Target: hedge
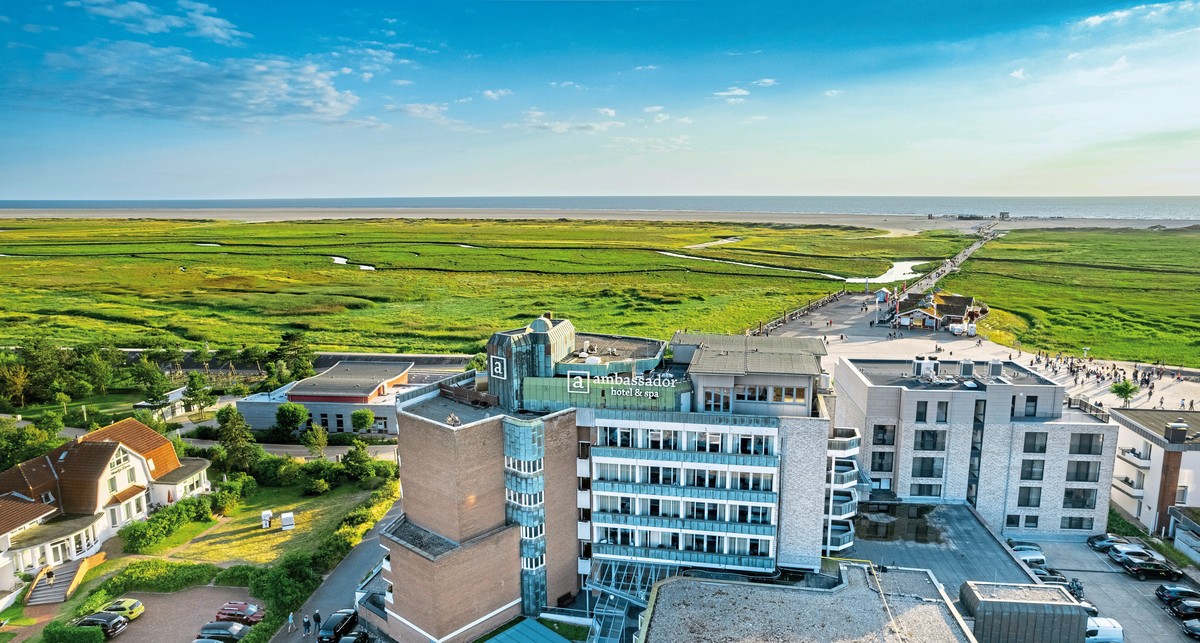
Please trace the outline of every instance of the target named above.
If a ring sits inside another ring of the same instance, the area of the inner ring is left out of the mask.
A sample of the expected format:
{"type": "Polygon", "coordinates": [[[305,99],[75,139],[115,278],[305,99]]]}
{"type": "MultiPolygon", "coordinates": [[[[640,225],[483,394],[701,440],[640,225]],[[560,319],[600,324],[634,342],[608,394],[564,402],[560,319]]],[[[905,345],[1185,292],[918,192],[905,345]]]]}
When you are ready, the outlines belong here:
{"type": "Polygon", "coordinates": [[[214,579],[220,570],[217,566],[209,563],[178,563],[155,559],[135,561],[122,570],[93,589],[75,611],[75,616],[85,616],[97,611],[109,602],[131,591],[143,591],[169,593],[199,585],[206,585],[214,579]]]}
{"type": "Polygon", "coordinates": [[[263,569],[254,565],[244,565],[235,565],[221,570],[213,580],[213,585],[237,587],[250,587],[254,579],[263,569]]]}
{"type": "Polygon", "coordinates": [[[59,622],[50,622],[43,631],[43,640],[47,643],[103,643],[105,639],[101,628],[94,626],[78,627],[59,622]]]}
{"type": "Polygon", "coordinates": [[[172,535],[180,528],[191,521],[202,522],[212,520],[212,506],[208,496],[196,496],[183,499],[157,511],[146,520],[133,522],[120,529],[119,534],[124,542],[124,551],[128,553],[142,553],[172,535]]]}

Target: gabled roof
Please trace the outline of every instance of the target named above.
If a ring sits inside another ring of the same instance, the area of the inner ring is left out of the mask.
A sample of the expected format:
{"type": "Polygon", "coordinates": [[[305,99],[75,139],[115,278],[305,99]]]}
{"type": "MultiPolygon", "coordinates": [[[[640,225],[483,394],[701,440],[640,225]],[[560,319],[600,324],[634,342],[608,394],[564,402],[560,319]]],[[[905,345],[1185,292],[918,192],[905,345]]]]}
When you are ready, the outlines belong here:
{"type": "Polygon", "coordinates": [[[180,467],[180,462],[170,441],[156,431],[132,418],[129,418],[81,436],[81,440],[87,442],[98,442],[107,441],[118,442],[148,460],[154,460],[154,467],[150,472],[151,480],[155,479],[180,467]]]}
{"type": "Polygon", "coordinates": [[[117,442],[100,442],[80,441],[69,443],[52,451],[48,456],[58,474],[61,493],[59,500],[64,513],[79,514],[93,514],[98,506],[99,494],[99,482],[107,474],[109,462],[113,459],[120,446],[117,442]]]}
{"type": "Polygon", "coordinates": [[[57,512],[59,508],[54,504],[46,504],[25,499],[10,493],[0,494],[0,536],[28,523],[39,519],[57,512]]]}
{"type": "Polygon", "coordinates": [[[0,494],[12,492],[19,493],[31,499],[37,499],[44,491],[52,491],[57,497],[58,485],[58,480],[47,456],[39,457],[20,463],[0,473],[0,494]]]}
{"type": "Polygon", "coordinates": [[[724,351],[712,349],[699,349],[693,355],[687,371],[692,374],[735,375],[758,374],[785,375],[819,375],[821,370],[818,358],[808,353],[788,353],[724,351]]]}
{"type": "Polygon", "coordinates": [[[146,487],[138,485],[133,485],[116,494],[112,495],[105,506],[111,506],[118,505],[141,494],[145,493],[146,487]]]}

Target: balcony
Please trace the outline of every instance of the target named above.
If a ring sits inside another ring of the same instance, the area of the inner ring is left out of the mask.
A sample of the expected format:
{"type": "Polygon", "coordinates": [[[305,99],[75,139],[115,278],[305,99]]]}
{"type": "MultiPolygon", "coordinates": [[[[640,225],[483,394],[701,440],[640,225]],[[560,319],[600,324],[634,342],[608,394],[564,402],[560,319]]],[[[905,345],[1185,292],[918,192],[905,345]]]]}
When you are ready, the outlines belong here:
{"type": "Polygon", "coordinates": [[[590,521],[581,521],[577,523],[577,539],[584,541],[590,541],[592,536],[591,523],[590,521]]]}
{"type": "Polygon", "coordinates": [[[703,487],[594,480],[591,487],[596,492],[628,495],[632,494],[697,499],[754,502],[775,504],[779,497],[773,492],[703,487]]]}
{"type": "Polygon", "coordinates": [[[577,508],[582,509],[591,509],[591,494],[589,490],[577,490],[577,508]]]}
{"type": "Polygon", "coordinates": [[[1127,477],[1114,477],[1112,487],[1117,490],[1133,498],[1138,499],[1144,498],[1144,492],[1143,483],[1138,483],[1127,477]]]}
{"type": "Polygon", "coordinates": [[[614,558],[662,561],[686,565],[697,565],[730,569],[740,569],[750,571],[773,571],[775,567],[775,558],[766,556],[747,556],[693,551],[662,547],[658,548],[607,544],[602,543],[593,545],[593,558],[604,556],[614,558]]]}
{"type": "Polygon", "coordinates": [[[828,443],[828,455],[834,457],[839,457],[846,458],[855,456],[859,454],[860,450],[861,441],[858,430],[853,428],[833,428],[828,443]]]}
{"type": "Polygon", "coordinates": [[[591,559],[577,558],[577,573],[581,575],[589,575],[591,571],[591,559]]]}
{"type": "Polygon", "coordinates": [[[758,536],[776,536],[776,526],[768,523],[747,523],[712,520],[703,520],[674,517],[651,516],[600,512],[593,512],[592,517],[594,522],[598,524],[677,530],[699,531],[758,536]]]}
{"type": "Polygon", "coordinates": [[[847,458],[834,458],[834,470],[832,475],[827,477],[827,485],[835,489],[850,489],[859,483],[859,469],[855,460],[847,458]]]}
{"type": "Polygon", "coordinates": [[[855,533],[853,523],[846,520],[833,520],[831,526],[828,536],[828,545],[824,548],[827,554],[843,551],[853,545],[855,533]]]}
{"type": "Polygon", "coordinates": [[[689,463],[744,467],[748,466],[778,468],[780,459],[775,455],[728,453],[719,453],[700,451],[645,449],[617,447],[592,447],[591,454],[593,461],[598,458],[615,458],[642,462],[689,463]]]}
{"type": "Polygon", "coordinates": [[[834,491],[833,496],[832,505],[827,493],[824,503],[824,511],[826,518],[839,519],[844,520],[852,518],[857,512],[858,497],[854,490],[847,491],[834,491]]]}
{"type": "Polygon", "coordinates": [[[1152,462],[1150,459],[1131,447],[1123,447],[1118,449],[1117,454],[1119,459],[1139,469],[1146,470],[1150,469],[1152,462]]]}
{"type": "Polygon", "coordinates": [[[589,460],[580,458],[576,460],[577,465],[576,476],[582,478],[587,478],[591,476],[590,464],[589,460]]]}
{"type": "Polygon", "coordinates": [[[392,572],[391,561],[391,557],[389,552],[384,558],[381,565],[382,569],[387,570],[385,571],[392,572]]]}

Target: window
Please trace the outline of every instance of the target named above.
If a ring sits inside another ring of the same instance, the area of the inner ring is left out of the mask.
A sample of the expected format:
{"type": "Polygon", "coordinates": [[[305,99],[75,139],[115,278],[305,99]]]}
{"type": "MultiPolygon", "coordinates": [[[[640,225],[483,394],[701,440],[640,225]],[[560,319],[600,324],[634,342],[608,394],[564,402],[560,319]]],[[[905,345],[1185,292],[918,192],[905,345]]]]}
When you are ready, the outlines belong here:
{"type": "Polygon", "coordinates": [[[635,470],[634,465],[603,463],[599,463],[595,465],[595,479],[599,481],[620,482],[634,482],[635,470]]]}
{"type": "Polygon", "coordinates": [[[343,414],[335,414],[335,425],[336,431],[344,431],[344,419],[343,414]]]}
{"type": "Polygon", "coordinates": [[[43,492],[40,497],[42,502],[46,504],[54,503],[54,495],[50,492],[43,492]]]}
{"type": "Polygon", "coordinates": [[[118,527],[120,524],[119,509],[118,507],[108,508],[108,515],[110,527],[118,527]]]}
{"type": "Polygon", "coordinates": [[[716,503],[694,502],[688,502],[685,506],[685,518],[693,520],[708,520],[712,521],[721,520],[721,505],[716,503]]]}
{"type": "Polygon", "coordinates": [[[1006,527],[1020,527],[1020,515],[1006,515],[1006,527]]]}
{"type": "Polygon", "coordinates": [[[634,446],[633,439],[632,429],[628,428],[608,427],[600,427],[599,432],[600,439],[599,442],[601,446],[630,448],[634,446]]]}
{"type": "Polygon", "coordinates": [[[921,451],[945,451],[946,430],[920,430],[915,432],[914,437],[914,450],[921,451]]]}
{"type": "Polygon", "coordinates": [[[737,436],[738,453],[752,455],[771,455],[773,450],[772,447],[772,439],[768,436],[752,435],[737,436]]]}
{"type": "Polygon", "coordinates": [[[1043,480],[1044,464],[1044,460],[1022,460],[1021,480],[1034,480],[1038,481],[1043,480]]]}
{"type": "Polygon", "coordinates": [[[696,440],[696,450],[703,452],[717,453],[721,452],[722,442],[722,435],[719,433],[702,433],[697,435],[696,440]]]}
{"type": "Polygon", "coordinates": [[[1085,530],[1090,531],[1093,529],[1094,519],[1089,517],[1062,517],[1060,525],[1060,529],[1085,530]]]}
{"type": "Polygon", "coordinates": [[[1038,400],[1037,396],[1027,396],[1025,403],[1025,417],[1033,417],[1037,415],[1037,404],[1038,400]]]}
{"type": "Polygon", "coordinates": [[[918,401],[916,404],[916,409],[915,422],[922,423],[927,422],[927,413],[928,401],[918,401]]]}
{"type": "Polygon", "coordinates": [[[1040,507],[1041,487],[1019,487],[1018,504],[1019,507],[1040,507]]]}
{"type": "Polygon", "coordinates": [[[743,505],[738,505],[736,509],[736,516],[734,520],[741,523],[760,524],[770,524],[771,520],[771,508],[767,507],[743,505]]]}
{"type": "Polygon", "coordinates": [[[144,502],[142,496],[135,497],[134,503],[135,509],[137,514],[142,514],[144,511],[144,502]]]}
{"type": "Polygon", "coordinates": [[[1180,505],[1185,505],[1187,500],[1188,486],[1178,486],[1176,493],[1175,504],[1180,505]]]}
{"type": "Polygon", "coordinates": [[[735,399],[742,401],[769,401],[770,386],[760,386],[750,385],[748,386],[735,386],[735,399]]]}
{"type": "Polygon", "coordinates": [[[713,553],[717,553],[720,551],[719,546],[718,537],[714,535],[685,534],[684,539],[684,549],[686,550],[713,553]]]}
{"type": "Polygon", "coordinates": [[[136,472],[132,467],[127,470],[127,479],[128,483],[134,483],[136,480],[136,472]]]}
{"type": "Polygon", "coordinates": [[[544,499],[543,492],[529,493],[523,493],[514,491],[510,489],[506,489],[506,500],[519,506],[528,507],[535,507],[543,504],[544,499]]]}
{"type": "Polygon", "coordinates": [[[676,518],[680,516],[680,511],[681,505],[680,501],[674,500],[650,499],[646,501],[646,515],[676,518]]]}
{"type": "Polygon", "coordinates": [[[938,401],[936,409],[936,422],[941,423],[946,423],[948,420],[948,401],[938,401]]]}
{"type": "Polygon", "coordinates": [[[714,470],[702,470],[686,469],[684,476],[684,484],[688,486],[714,488],[727,488],[727,472],[714,470]]]}
{"type": "Polygon", "coordinates": [[[1037,528],[1039,525],[1039,517],[1036,515],[1025,515],[1025,528],[1037,528]]]}
{"type": "Polygon", "coordinates": [[[110,493],[116,493],[117,489],[117,482],[115,477],[110,477],[107,481],[107,485],[110,493]]]}
{"type": "Polygon", "coordinates": [[[896,430],[894,425],[874,425],[873,432],[873,445],[891,446],[895,444],[895,432],[896,430]]]}
{"type": "Polygon", "coordinates": [[[110,471],[115,471],[121,467],[129,463],[129,453],[122,448],[110,462],[109,465],[110,471]]]}
{"type": "Polygon", "coordinates": [[[912,477],[935,478],[942,478],[944,458],[922,457],[917,457],[912,460],[912,477]]]}
{"type": "Polygon", "coordinates": [[[1070,443],[1070,454],[1094,455],[1098,455],[1102,454],[1103,448],[1103,434],[1079,433],[1072,433],[1070,443]]]}
{"type": "Polygon", "coordinates": [[[716,388],[714,389],[705,389],[704,394],[704,410],[711,412],[729,412],[731,409],[731,389],[727,388],[716,388]]]}
{"type": "Polygon", "coordinates": [[[1048,434],[1045,432],[1026,432],[1024,438],[1024,453],[1046,453],[1047,443],[1047,438],[1048,434]]]}
{"type": "Polygon", "coordinates": [[[802,387],[776,387],[776,397],[782,397],[776,400],[786,403],[806,403],[806,388],[802,387]]]}
{"type": "Polygon", "coordinates": [[[504,465],[507,470],[523,474],[533,474],[540,473],[543,469],[543,459],[540,458],[532,461],[520,460],[506,456],[504,458],[504,465]]]}
{"type": "Polygon", "coordinates": [[[328,413],[321,413],[320,416],[320,426],[328,428],[329,424],[328,417],[328,413]]]}
{"type": "Polygon", "coordinates": [[[659,466],[648,466],[642,468],[642,481],[651,484],[679,485],[679,469],[659,466]]]}
{"type": "Polygon", "coordinates": [[[1072,509],[1095,509],[1096,505],[1097,491],[1094,489],[1066,489],[1064,493],[1063,508],[1072,509]]]}
{"type": "Polygon", "coordinates": [[[871,471],[876,472],[892,472],[894,465],[894,452],[872,452],[871,471]]]}
{"type": "Polygon", "coordinates": [[[648,448],[652,449],[667,450],[677,450],[679,447],[678,431],[674,431],[655,429],[648,430],[648,448]]]}
{"type": "Polygon", "coordinates": [[[149,470],[154,471],[156,467],[155,463],[153,458],[151,458],[147,460],[149,470]]]}
{"type": "Polygon", "coordinates": [[[523,526],[520,528],[521,532],[520,537],[524,539],[535,539],[544,536],[544,524],[540,524],[540,523],[529,527],[523,526]]]}
{"type": "Polygon", "coordinates": [[[910,496],[940,496],[941,494],[942,485],[938,484],[912,484],[910,487],[910,496]]]}
{"type": "Polygon", "coordinates": [[[1073,482],[1094,482],[1098,481],[1100,469],[1100,462],[1088,461],[1068,461],[1066,480],[1073,482]]]}
{"type": "Polygon", "coordinates": [[[738,472],[736,479],[736,488],[743,490],[768,491],[773,491],[773,474],[769,473],[738,472]]]}
{"type": "Polygon", "coordinates": [[[545,566],[545,555],[543,554],[532,558],[521,557],[521,564],[523,570],[535,570],[545,566]]]}

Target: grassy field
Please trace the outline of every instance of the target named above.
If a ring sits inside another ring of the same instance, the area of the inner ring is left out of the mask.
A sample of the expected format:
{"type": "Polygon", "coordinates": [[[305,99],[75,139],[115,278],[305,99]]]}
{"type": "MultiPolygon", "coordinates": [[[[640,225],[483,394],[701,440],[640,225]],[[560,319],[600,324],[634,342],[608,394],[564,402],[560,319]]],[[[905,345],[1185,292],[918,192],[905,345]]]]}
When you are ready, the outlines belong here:
{"type": "Polygon", "coordinates": [[[285,330],[304,329],[321,349],[478,352],[492,332],[521,325],[550,310],[591,331],[666,337],[680,327],[734,333],[840,288],[842,283],[804,270],[854,277],[881,275],[894,260],[938,259],[950,256],[971,242],[969,237],[943,231],[895,238],[870,228],[661,222],[368,220],[269,223],[123,220],[6,220],[0,242],[0,283],[0,342],[13,343],[37,330],[69,344],[104,339],[126,346],[144,346],[152,337],[173,338],[193,347],[251,344],[272,345],[285,330]],[[729,237],[741,239],[735,243],[692,250],[686,247],[729,237]],[[754,267],[698,260],[691,256],[758,264],[754,267]],[[346,257],[348,265],[336,265],[330,257],[346,257]]]}
{"type": "Polygon", "coordinates": [[[147,555],[160,555],[191,540],[209,528],[217,524],[217,520],[211,520],[199,522],[188,522],[176,532],[156,545],[147,549],[143,553],[147,555]]]}
{"type": "Polygon", "coordinates": [[[200,539],[174,552],[170,558],[199,562],[261,564],[271,563],[288,551],[313,550],[321,539],[332,531],[352,506],[367,497],[371,493],[350,485],[343,485],[323,495],[312,497],[302,496],[298,487],[270,488],[261,486],[230,519],[200,539]],[[279,530],[278,516],[287,511],[295,512],[296,528],[288,531],[279,530]],[[276,517],[273,529],[261,529],[261,511],[271,509],[276,517]]]}
{"type": "Polygon", "coordinates": [[[990,339],[1020,341],[1023,346],[1082,355],[1082,347],[1091,347],[1090,356],[1145,362],[1163,360],[1172,365],[1200,366],[1200,258],[1200,226],[1174,230],[1016,230],[986,245],[964,265],[962,272],[943,281],[944,288],[970,294],[988,303],[997,314],[991,315],[983,326],[990,339]]]}

